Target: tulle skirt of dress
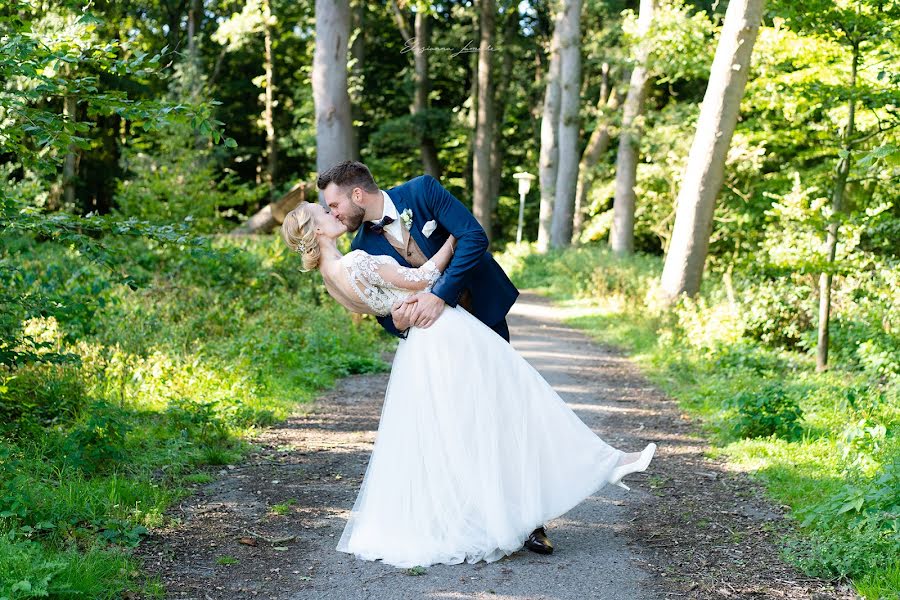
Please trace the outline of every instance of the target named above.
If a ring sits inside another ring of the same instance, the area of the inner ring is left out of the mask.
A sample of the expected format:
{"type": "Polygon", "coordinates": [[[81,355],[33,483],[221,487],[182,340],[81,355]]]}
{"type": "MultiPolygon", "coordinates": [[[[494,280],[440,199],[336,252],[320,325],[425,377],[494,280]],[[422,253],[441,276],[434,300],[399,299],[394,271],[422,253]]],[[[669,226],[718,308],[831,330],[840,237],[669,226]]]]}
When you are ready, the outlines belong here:
{"type": "Polygon", "coordinates": [[[602,440],[583,423],[536,370],[502,338],[461,307],[448,307],[429,329],[411,329],[406,340],[400,340],[394,360],[375,443],[361,487],[336,550],[406,568],[420,565],[492,562],[521,549],[531,530],[561,515],[603,487],[622,453],[602,440]]]}

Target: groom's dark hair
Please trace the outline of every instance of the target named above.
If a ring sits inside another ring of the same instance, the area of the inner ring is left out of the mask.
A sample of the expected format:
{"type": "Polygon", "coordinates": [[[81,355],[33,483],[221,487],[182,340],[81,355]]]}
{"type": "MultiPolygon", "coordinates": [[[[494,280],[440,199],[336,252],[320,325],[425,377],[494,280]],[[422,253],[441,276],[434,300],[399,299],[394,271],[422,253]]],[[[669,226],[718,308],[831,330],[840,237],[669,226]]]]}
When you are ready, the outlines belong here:
{"type": "Polygon", "coordinates": [[[375,182],[371,173],[366,165],[358,161],[344,161],[333,166],[318,176],[317,181],[317,185],[318,189],[324,190],[331,182],[343,188],[347,188],[360,187],[370,193],[377,193],[379,189],[375,182]]]}

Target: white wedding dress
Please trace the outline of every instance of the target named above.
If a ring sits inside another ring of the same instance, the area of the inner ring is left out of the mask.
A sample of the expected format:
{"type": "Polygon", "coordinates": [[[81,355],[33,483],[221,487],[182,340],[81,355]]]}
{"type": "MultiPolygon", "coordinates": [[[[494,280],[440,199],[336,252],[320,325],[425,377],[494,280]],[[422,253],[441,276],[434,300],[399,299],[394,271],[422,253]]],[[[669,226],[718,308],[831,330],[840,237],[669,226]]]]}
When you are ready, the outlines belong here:
{"type": "MultiPolygon", "coordinates": [[[[524,539],[537,527],[565,513],[604,486],[623,452],[607,444],[585,425],[535,369],[500,336],[461,307],[447,307],[433,325],[426,329],[412,328],[396,350],[375,443],[361,487],[337,547],[339,551],[401,567],[497,560],[523,548],[524,539]]],[[[378,315],[388,314],[394,302],[415,292],[398,287],[404,282],[425,282],[428,290],[440,274],[431,260],[418,270],[402,267],[391,257],[370,255],[357,250],[342,257],[349,281],[361,301],[378,315]]]]}

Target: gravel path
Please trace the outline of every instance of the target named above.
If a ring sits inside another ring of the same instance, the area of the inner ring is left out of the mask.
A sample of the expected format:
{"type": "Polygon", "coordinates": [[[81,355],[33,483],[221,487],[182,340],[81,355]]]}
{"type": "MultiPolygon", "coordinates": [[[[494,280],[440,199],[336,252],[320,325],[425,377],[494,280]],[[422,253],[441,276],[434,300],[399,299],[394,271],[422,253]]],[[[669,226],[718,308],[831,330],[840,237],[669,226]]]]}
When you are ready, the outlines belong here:
{"type": "Polygon", "coordinates": [[[541,297],[523,293],[509,318],[513,345],[533,364],[598,435],[621,450],[638,451],[651,440],[660,446],[648,472],[626,476],[631,492],[610,485],[546,526],[557,551],[546,557],[523,550],[492,564],[432,566],[420,574],[358,559],[334,550],[359,487],[374,440],[387,374],[351,377],[286,422],[259,435],[256,450],[244,463],[221,470],[213,483],[200,488],[171,512],[178,525],[154,532],[137,551],[148,571],[159,576],[170,598],[223,599],[241,598],[342,600],[361,599],[579,599],[652,600],[668,598],[808,598],[813,600],[857,598],[847,587],[805,577],[779,559],[774,533],[789,527],[781,508],[768,504],[760,487],[746,477],[704,457],[705,442],[694,434],[695,426],[679,412],[675,403],[645,381],[633,365],[618,352],[594,344],[582,334],[558,322],[563,312],[541,297]]]}

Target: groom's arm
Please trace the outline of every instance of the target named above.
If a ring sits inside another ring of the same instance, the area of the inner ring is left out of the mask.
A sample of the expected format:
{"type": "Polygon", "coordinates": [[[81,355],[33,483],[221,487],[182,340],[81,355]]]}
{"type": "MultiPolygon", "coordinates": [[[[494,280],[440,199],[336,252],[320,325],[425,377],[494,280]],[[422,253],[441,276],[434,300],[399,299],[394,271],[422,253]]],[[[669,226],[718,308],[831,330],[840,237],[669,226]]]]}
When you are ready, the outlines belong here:
{"type": "Polygon", "coordinates": [[[391,334],[402,339],[405,339],[408,333],[408,327],[401,331],[395,324],[393,314],[388,314],[387,316],[381,317],[376,317],[377,320],[386,331],[391,334]]]}
{"type": "Polygon", "coordinates": [[[451,233],[458,240],[452,260],[432,288],[431,293],[441,298],[447,305],[456,306],[472,270],[488,248],[488,239],[484,230],[469,210],[431,175],[424,175],[427,202],[438,223],[451,233]]]}

